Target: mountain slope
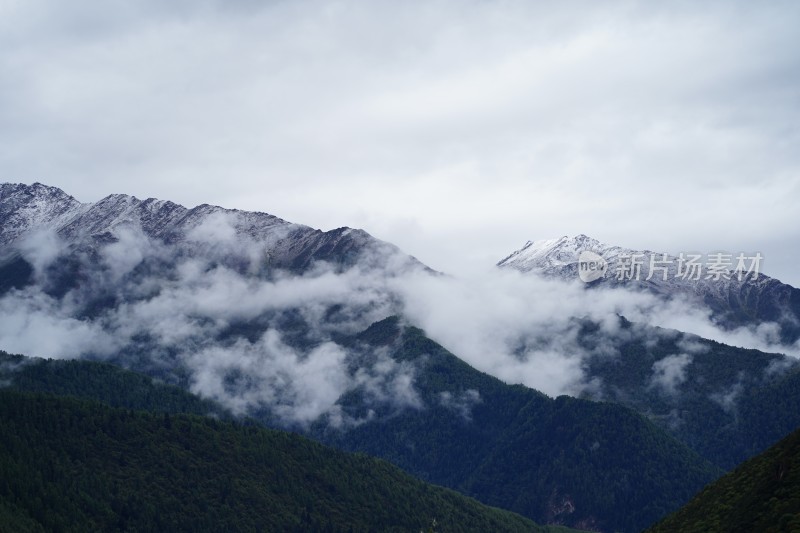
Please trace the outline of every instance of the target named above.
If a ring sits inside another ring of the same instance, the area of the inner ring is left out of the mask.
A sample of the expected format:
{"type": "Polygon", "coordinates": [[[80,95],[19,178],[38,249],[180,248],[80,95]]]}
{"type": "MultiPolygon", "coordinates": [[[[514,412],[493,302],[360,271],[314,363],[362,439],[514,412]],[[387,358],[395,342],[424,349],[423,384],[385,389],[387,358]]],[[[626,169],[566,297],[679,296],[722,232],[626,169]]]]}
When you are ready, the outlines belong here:
{"type": "MultiPolygon", "coordinates": [[[[800,363],[793,357],[730,346],[685,333],[632,322],[617,316],[615,327],[602,326],[597,320],[575,318],[576,344],[582,354],[581,365],[586,386],[581,394],[586,398],[611,401],[636,409],[717,465],[729,469],[765,449],[800,425],[800,363]]],[[[772,329],[771,320],[779,323],[782,342],[794,342],[796,333],[799,290],[760,274],[756,280],[730,271],[718,280],[705,274],[698,279],[683,279],[678,274],[678,259],[672,256],[666,273],[654,269],[650,280],[650,255],[661,261],[663,255],[606,245],[584,235],[529,243],[497,264],[503,267],[569,281],[578,280],[578,260],[583,252],[594,252],[608,263],[604,277],[587,284],[578,284],[599,297],[604,289],[625,289],[634,293],[642,291],[652,294],[669,309],[679,314],[686,306],[669,307],[670,301],[688,299],[692,308],[707,308],[716,324],[725,328],[772,329]],[[616,279],[625,257],[642,256],[640,279],[616,279]]]]}
{"type": "Polygon", "coordinates": [[[284,531],[417,531],[434,523],[448,531],[546,531],[516,515],[487,507],[454,492],[424,484],[383,461],[334,451],[295,435],[183,415],[158,415],[111,408],[84,401],[0,391],[0,517],[9,517],[18,531],[84,530],[123,531],[140,530],[209,531],[279,530],[284,531]]]}
{"type": "MultiPolygon", "coordinates": [[[[376,324],[356,336],[339,340],[361,358],[388,357],[413,369],[419,404],[402,407],[371,396],[381,391],[365,386],[338,400],[343,416],[360,421],[353,427],[334,427],[324,417],[308,429],[308,434],[328,444],[350,451],[361,451],[388,459],[423,479],[448,486],[495,506],[511,509],[544,522],[605,531],[637,531],[677,507],[719,473],[700,458],[630,411],[611,404],[601,404],[562,397],[554,400],[525,387],[507,385],[468,366],[425,337],[420,330],[402,325],[395,317],[376,324]]],[[[0,359],[0,380],[15,390],[54,393],[101,401],[109,405],[166,412],[220,413],[220,409],[172,386],[160,384],[135,373],[92,361],[47,361],[7,355],[0,359]]],[[[269,412],[252,413],[267,424],[279,424],[269,412]]],[[[355,368],[371,368],[367,363],[355,368]]]]}
{"type": "MultiPolygon", "coordinates": [[[[396,317],[375,324],[351,341],[352,349],[368,357],[377,352],[389,354],[394,360],[415,366],[415,385],[422,407],[397,411],[373,409],[371,421],[341,432],[319,422],[310,433],[328,444],[348,450],[361,451],[388,459],[421,478],[449,486],[490,504],[506,508],[542,522],[602,531],[638,531],[689,499],[700,487],[721,473],[702,458],[635,413],[619,405],[592,402],[565,397],[554,399],[522,386],[511,386],[473,369],[428,338],[419,329],[405,326],[396,317]]],[[[340,400],[343,411],[354,415],[364,408],[364,399],[354,394],[340,400]]]]}
{"type": "Polygon", "coordinates": [[[780,532],[800,531],[800,431],[799,429],[761,454],[749,460],[730,473],[708,486],[685,506],[646,531],[653,533],[664,533],[677,531],[694,533],[780,532]]]}
{"type": "Polygon", "coordinates": [[[589,354],[583,361],[584,371],[595,386],[583,396],[623,404],[640,412],[721,468],[729,469],[765,449],[800,426],[800,363],[791,357],[729,346],[676,331],[636,324],[620,318],[617,333],[601,332],[596,324],[584,320],[579,341],[589,354]],[[613,357],[608,352],[608,346],[614,346],[613,357]],[[602,344],[603,350],[591,350],[602,344]]]}
{"type": "Polygon", "coordinates": [[[192,394],[179,387],[154,380],[147,376],[106,363],[81,360],[49,360],[13,355],[0,350],[0,388],[22,392],[37,393],[69,397],[97,402],[113,407],[146,411],[155,413],[186,414],[232,419],[232,415],[220,405],[192,394]]]}
{"type": "MultiPolygon", "coordinates": [[[[310,357],[316,364],[337,366],[341,348],[329,341],[334,332],[353,332],[398,310],[397,300],[387,287],[390,278],[409,271],[434,273],[413,258],[360,230],[345,228],[324,232],[271,216],[204,205],[189,209],[170,202],[114,194],[93,204],[81,203],[58,189],[41,185],[1,184],[0,189],[0,342],[5,350],[47,357],[101,359],[143,371],[232,404],[240,400],[239,388],[230,386],[234,375],[257,375],[249,381],[238,378],[235,384],[249,385],[252,400],[236,407],[239,413],[258,406],[271,380],[284,381],[282,364],[296,367],[310,357]],[[230,363],[219,369],[218,360],[230,363]]],[[[295,396],[284,418],[304,421],[309,416],[299,404],[323,388],[289,379],[288,392],[274,401],[295,396]]],[[[345,391],[351,384],[331,371],[322,373],[345,391]]],[[[337,398],[331,393],[319,402],[322,412],[337,398]]]]}

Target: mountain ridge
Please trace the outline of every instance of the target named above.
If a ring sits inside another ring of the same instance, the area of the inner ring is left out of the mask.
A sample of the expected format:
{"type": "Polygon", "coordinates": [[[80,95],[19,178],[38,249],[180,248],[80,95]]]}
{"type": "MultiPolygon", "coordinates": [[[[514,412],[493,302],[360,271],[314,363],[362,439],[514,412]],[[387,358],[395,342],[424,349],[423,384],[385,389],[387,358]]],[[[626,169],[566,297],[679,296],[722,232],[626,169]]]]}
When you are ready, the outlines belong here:
{"type": "MultiPolygon", "coordinates": [[[[404,256],[398,247],[372,236],[364,230],[345,227],[324,231],[287,221],[269,213],[237,210],[206,204],[188,208],[170,201],[151,198],[142,201],[133,195],[111,194],[95,202],[82,203],[59,188],[37,183],[32,185],[0,183],[0,246],[16,245],[27,236],[40,231],[51,232],[68,241],[114,242],[122,231],[138,232],[168,244],[181,244],[206,237],[222,243],[232,238],[244,239],[261,247],[261,252],[268,255],[272,266],[299,271],[310,269],[314,262],[322,260],[347,266],[355,263],[359,255],[404,256]]],[[[406,268],[428,268],[415,258],[406,255],[406,268]]]]}

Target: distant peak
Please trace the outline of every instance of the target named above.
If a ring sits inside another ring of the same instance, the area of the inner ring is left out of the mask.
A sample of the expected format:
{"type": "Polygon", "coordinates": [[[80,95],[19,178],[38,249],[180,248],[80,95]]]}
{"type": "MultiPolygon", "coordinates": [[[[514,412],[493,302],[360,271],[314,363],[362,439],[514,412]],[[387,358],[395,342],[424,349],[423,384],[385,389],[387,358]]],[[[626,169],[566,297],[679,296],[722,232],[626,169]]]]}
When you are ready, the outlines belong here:
{"type": "Polygon", "coordinates": [[[102,199],[98,203],[109,201],[113,201],[117,202],[121,201],[132,202],[139,202],[139,199],[134,196],[125,194],[118,193],[114,193],[109,195],[102,199]]]}
{"type": "Polygon", "coordinates": [[[603,246],[598,240],[583,234],[580,234],[572,236],[566,235],[556,238],[535,240],[536,241],[528,241],[521,250],[553,250],[562,248],[581,249],[585,249],[603,246]]]}
{"type": "Polygon", "coordinates": [[[49,186],[35,181],[33,184],[29,185],[22,183],[0,183],[0,198],[20,204],[42,203],[79,204],[78,200],[57,187],[49,186]]]}
{"type": "Polygon", "coordinates": [[[597,252],[608,247],[596,239],[582,233],[573,236],[565,235],[555,238],[528,241],[524,246],[497,263],[498,266],[513,266],[522,270],[527,270],[543,264],[558,266],[575,262],[582,251],[588,250],[597,252]]]}
{"type": "Polygon", "coordinates": [[[39,182],[34,182],[33,184],[29,185],[22,183],[12,183],[9,182],[5,183],[0,183],[0,189],[21,192],[26,192],[30,194],[40,194],[45,192],[51,195],[55,195],[67,197],[72,197],[60,188],[43,184],[39,182]]]}

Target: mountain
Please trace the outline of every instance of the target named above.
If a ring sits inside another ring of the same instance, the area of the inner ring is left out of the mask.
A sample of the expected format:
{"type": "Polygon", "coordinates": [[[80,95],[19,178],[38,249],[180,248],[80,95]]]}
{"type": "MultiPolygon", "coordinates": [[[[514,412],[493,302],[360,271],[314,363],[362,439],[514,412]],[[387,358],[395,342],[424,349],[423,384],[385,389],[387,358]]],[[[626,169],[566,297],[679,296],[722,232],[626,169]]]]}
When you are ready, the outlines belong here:
{"type": "Polygon", "coordinates": [[[19,531],[366,531],[416,531],[431,527],[448,531],[548,531],[521,517],[482,505],[455,492],[420,482],[384,461],[335,451],[296,435],[197,416],[156,414],[109,407],[88,401],[0,390],[0,529],[19,531]]]}
{"type": "Polygon", "coordinates": [[[747,461],[725,476],[708,486],[685,506],[649,529],[649,533],[664,533],[678,531],[690,533],[741,532],[791,532],[800,530],[800,430],[797,430],[761,454],[747,461]]]}
{"type": "Polygon", "coordinates": [[[244,338],[254,344],[268,331],[277,332],[282,343],[296,341],[308,347],[338,328],[356,329],[398,311],[393,296],[375,284],[386,284],[388,278],[410,271],[433,272],[414,258],[358,229],[342,228],[325,232],[289,222],[268,214],[230,210],[206,204],[190,209],[171,202],[114,194],[94,203],[82,203],[60,190],[37,183],[32,185],[0,184],[0,295],[9,336],[17,342],[5,348],[34,355],[107,359],[144,369],[174,383],[189,384],[196,376],[186,370],[188,358],[195,358],[205,348],[244,338]],[[47,327],[53,340],[42,339],[37,329],[47,327]],[[341,302],[345,295],[357,295],[345,305],[341,302]],[[9,326],[19,319],[20,329],[9,326]],[[310,325],[324,325],[325,332],[310,325]]]}
{"type": "Polygon", "coordinates": [[[760,273],[760,261],[755,254],[742,254],[742,265],[739,265],[739,254],[728,254],[721,258],[712,253],[706,257],[696,254],[675,255],[658,252],[634,250],[606,244],[582,234],[577,236],[527,242],[524,246],[498,262],[497,266],[571,281],[579,279],[579,258],[582,252],[592,252],[603,258],[607,266],[603,276],[592,282],[589,286],[618,287],[645,291],[667,298],[681,296],[710,310],[718,324],[728,329],[774,322],[780,326],[779,339],[785,344],[794,344],[800,337],[800,290],[760,273]],[[690,259],[698,265],[696,269],[688,265],[690,259]]]}
{"type": "MultiPolygon", "coordinates": [[[[54,234],[74,247],[79,244],[100,246],[136,235],[181,247],[185,253],[199,253],[207,246],[224,246],[234,240],[249,245],[245,250],[250,256],[236,257],[237,261],[246,262],[249,267],[287,269],[297,273],[309,269],[316,260],[344,267],[376,260],[375,266],[387,266],[380,260],[403,255],[396,247],[372,237],[366,231],[344,227],[325,232],[299,224],[295,224],[266,213],[233,210],[205,204],[190,209],[171,202],[151,198],[144,200],[122,194],[112,194],[95,203],[82,203],[60,189],[37,183],[31,185],[3,183],[0,187],[0,247],[18,244],[26,237],[39,233],[54,234]]],[[[406,267],[422,266],[419,261],[405,256],[401,262],[406,267]]],[[[227,252],[239,252],[243,250],[228,247],[227,252]]]]}
{"type": "MultiPolygon", "coordinates": [[[[581,363],[585,381],[592,384],[581,393],[584,398],[617,402],[637,410],[719,467],[729,469],[766,448],[800,426],[800,365],[796,358],[735,347],[681,332],[631,322],[619,316],[617,327],[602,327],[588,318],[574,318],[579,325],[576,345],[584,354],[581,363]]],[[[719,311],[723,306],[720,302],[738,302],[740,312],[747,303],[723,294],[736,285],[739,294],[749,291],[751,295],[761,291],[762,305],[748,308],[740,317],[751,316],[750,325],[757,324],[757,309],[784,309],[784,299],[770,297],[770,287],[796,295],[797,290],[765,276],[740,282],[734,273],[729,280],[683,280],[675,277],[677,266],[673,265],[666,282],[658,276],[646,281],[648,266],[644,267],[641,280],[619,280],[612,274],[623,258],[633,254],[648,255],[652,254],[605,245],[584,235],[530,243],[500,262],[499,266],[566,280],[578,278],[578,257],[585,252],[592,252],[609,262],[605,276],[586,285],[588,290],[611,288],[647,291],[661,298],[692,297],[697,305],[707,305],[719,311]]],[[[790,315],[783,313],[784,320],[792,322],[790,315]]]]}
{"type": "MultiPolygon", "coordinates": [[[[720,471],[636,413],[616,404],[591,402],[563,396],[553,399],[526,387],[508,385],[471,367],[425,336],[424,332],[392,317],[374,325],[345,343],[366,359],[378,352],[416,368],[415,389],[424,408],[372,411],[373,422],[360,424],[346,431],[337,431],[321,421],[309,433],[325,443],[350,451],[359,451],[385,458],[423,479],[451,487],[491,505],[502,507],[543,522],[596,531],[638,531],[687,499],[720,471]]],[[[356,393],[340,399],[342,410],[354,417],[363,415],[365,400],[356,393]]]]}
{"type": "MultiPolygon", "coordinates": [[[[219,416],[256,420],[263,425],[301,433],[344,450],[365,452],[389,460],[417,476],[543,522],[603,531],[638,531],[685,503],[697,490],[723,473],[718,467],[769,442],[744,443],[723,458],[713,455],[721,449],[707,433],[672,433],[664,415],[687,406],[700,412],[715,406],[714,399],[657,404],[645,382],[667,362],[691,364],[672,349],[684,349],[684,340],[663,332],[664,344],[638,343],[641,337],[599,339],[599,333],[577,321],[571,331],[585,331],[566,347],[594,374],[598,402],[561,396],[554,399],[522,385],[510,385],[473,368],[435,342],[405,317],[404,284],[438,282],[444,278],[390,245],[348,228],[325,233],[266,215],[205,206],[188,209],[168,202],[113,195],[93,204],[83,204],[56,188],[5,184],[0,189],[0,299],[0,348],[55,359],[77,359],[114,364],[165,382],[158,398],[179,388],[197,395],[209,404],[186,406],[219,416]],[[593,360],[610,345],[632,353],[620,365],[640,365],[635,372],[618,372],[610,361],[593,360]],[[628,386],[626,375],[638,384],[629,387],[630,399],[614,392],[628,386]]],[[[77,387],[57,383],[62,375],[84,383],[86,366],[52,362],[15,368],[3,379],[38,392],[81,394],[77,387]]],[[[782,376],[792,371],[782,358],[764,354],[754,366],[765,379],[744,381],[741,386],[766,391],[753,413],[763,413],[766,399],[793,389],[767,377],[770,368],[782,376]]],[[[91,367],[136,403],[142,384],[126,386],[110,366],[91,367]]],[[[730,372],[721,372],[701,394],[718,395],[717,386],[735,387],[730,372]]],[[[551,331],[535,329],[510,340],[514,343],[537,342],[551,331]]],[[[764,435],[778,435],[794,415],[780,415],[764,435]]],[[[527,347],[509,355],[537,372],[527,347]]],[[[112,388],[86,384],[88,391],[108,399],[112,388]]],[[[716,417],[718,430],[737,414],[716,417]]],[[[739,436],[750,427],[718,434],[739,436]]],[[[471,327],[452,317],[452,328],[471,327]]]]}

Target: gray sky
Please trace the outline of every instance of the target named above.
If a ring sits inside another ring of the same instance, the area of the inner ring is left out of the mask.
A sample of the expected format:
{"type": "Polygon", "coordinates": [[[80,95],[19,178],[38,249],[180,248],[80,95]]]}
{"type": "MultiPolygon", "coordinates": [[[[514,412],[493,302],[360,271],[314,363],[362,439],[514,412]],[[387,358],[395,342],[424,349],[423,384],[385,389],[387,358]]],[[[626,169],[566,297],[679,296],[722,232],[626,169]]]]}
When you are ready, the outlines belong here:
{"type": "Polygon", "coordinates": [[[529,240],[583,232],[611,244],[672,252],[763,252],[765,272],[800,287],[800,12],[800,2],[521,2],[480,0],[384,2],[128,1],[0,0],[0,180],[57,185],[85,202],[116,192],[168,199],[190,206],[205,203],[266,212],[319,228],[360,227],[403,248],[434,268],[453,272],[492,264],[529,240]]]}

